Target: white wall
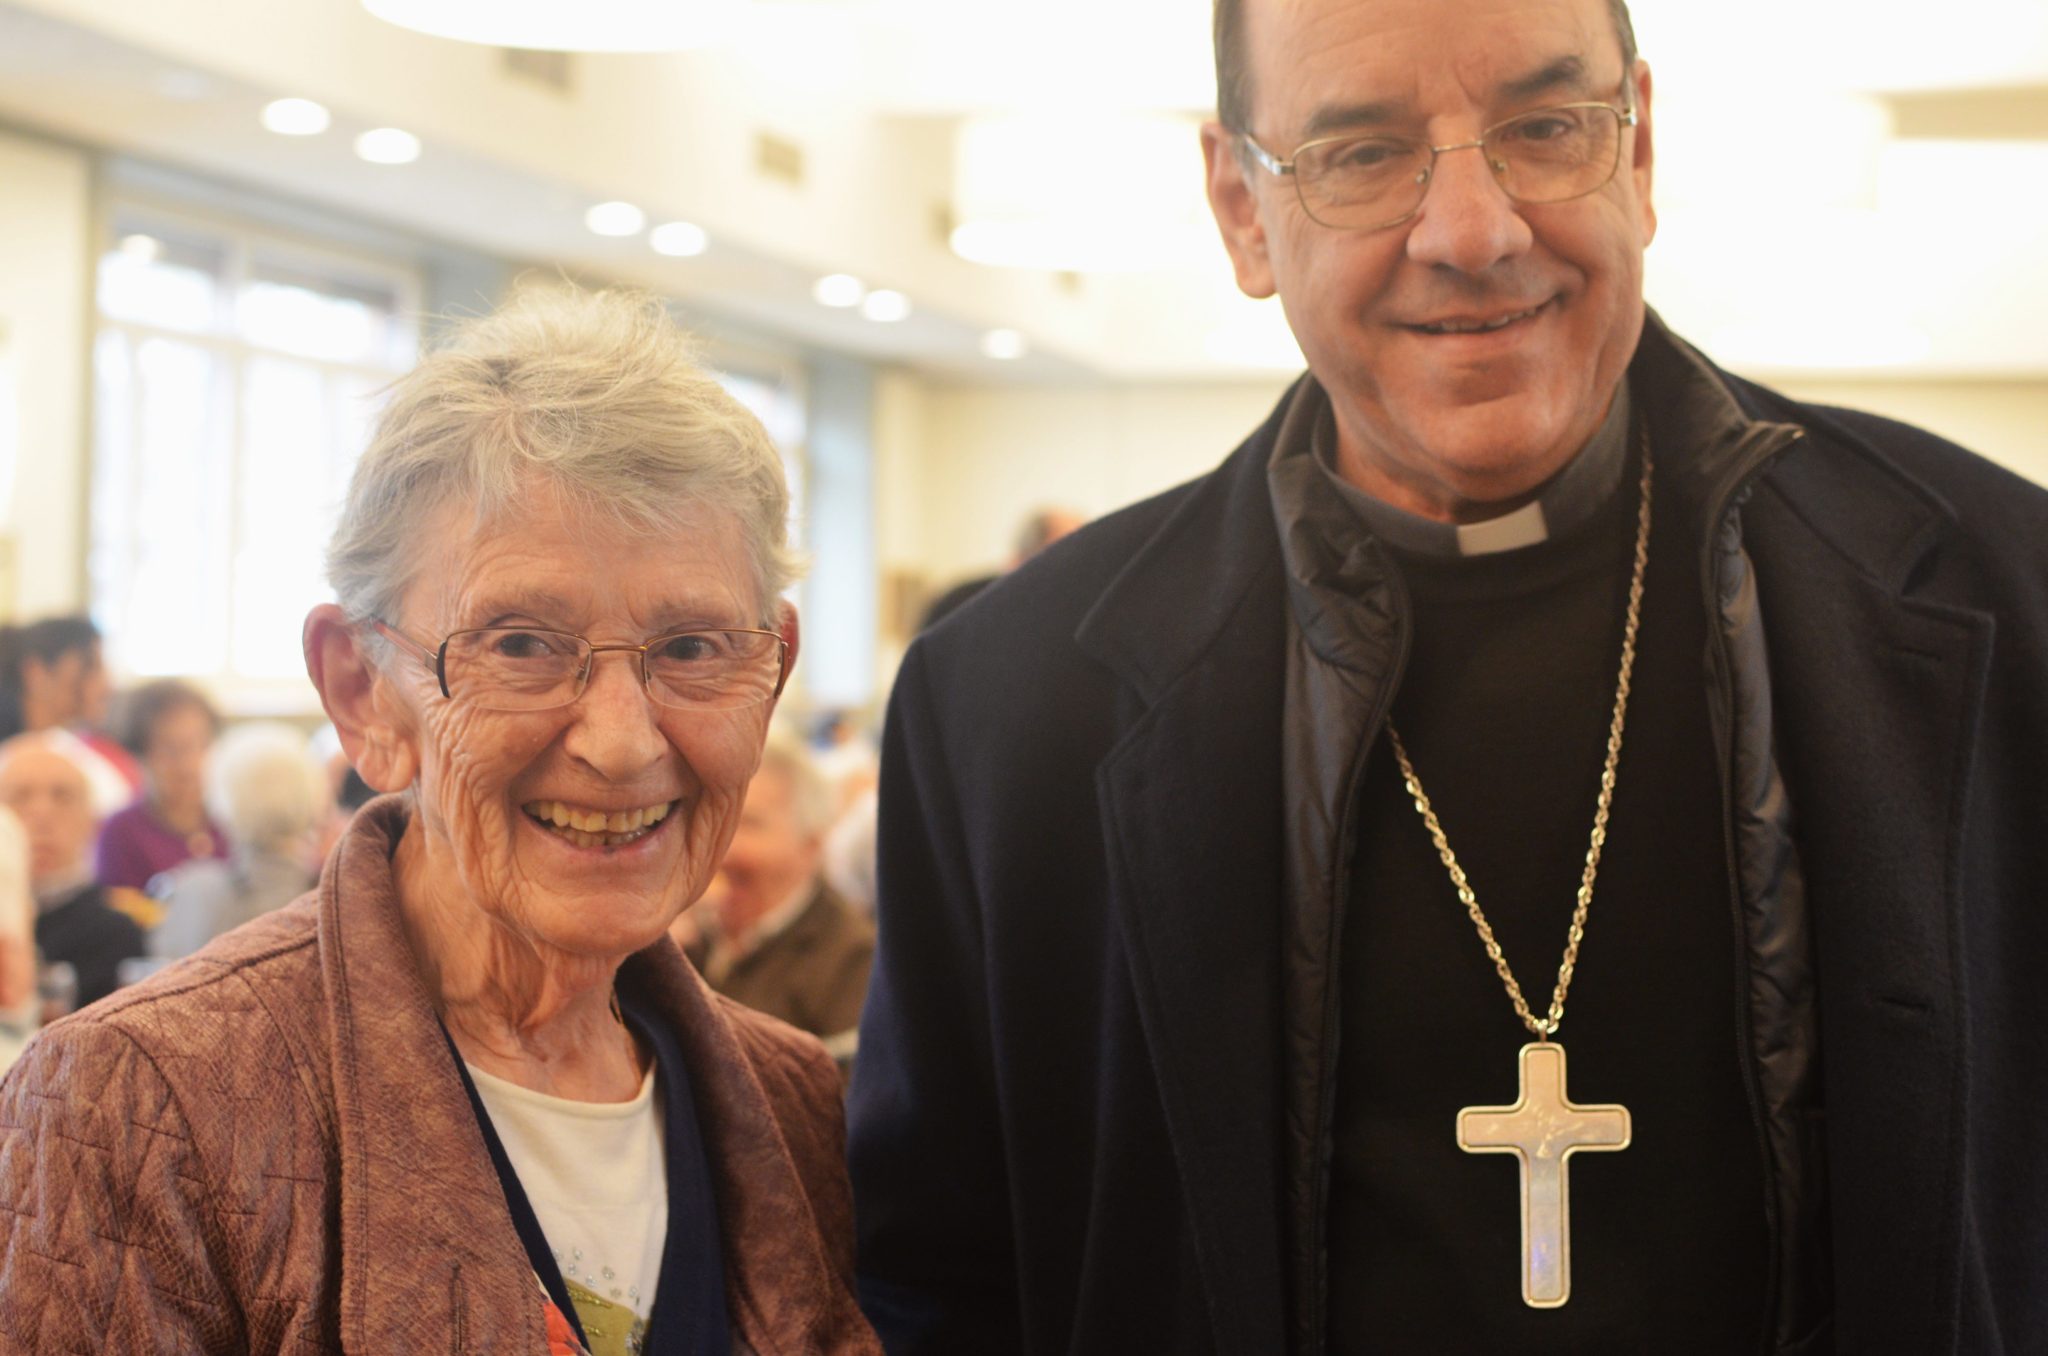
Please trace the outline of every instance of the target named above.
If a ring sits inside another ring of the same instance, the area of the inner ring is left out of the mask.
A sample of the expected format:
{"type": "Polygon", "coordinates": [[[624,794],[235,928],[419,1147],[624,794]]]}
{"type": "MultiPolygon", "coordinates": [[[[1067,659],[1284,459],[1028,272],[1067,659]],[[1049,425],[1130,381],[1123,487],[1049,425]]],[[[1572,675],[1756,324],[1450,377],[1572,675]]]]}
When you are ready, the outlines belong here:
{"type": "Polygon", "coordinates": [[[77,609],[83,603],[83,497],[90,321],[90,273],[93,240],[92,163],[83,151],[0,130],[0,363],[8,367],[13,409],[12,428],[0,431],[0,531],[12,542],[13,583],[0,580],[0,612],[29,617],[77,609]]]}

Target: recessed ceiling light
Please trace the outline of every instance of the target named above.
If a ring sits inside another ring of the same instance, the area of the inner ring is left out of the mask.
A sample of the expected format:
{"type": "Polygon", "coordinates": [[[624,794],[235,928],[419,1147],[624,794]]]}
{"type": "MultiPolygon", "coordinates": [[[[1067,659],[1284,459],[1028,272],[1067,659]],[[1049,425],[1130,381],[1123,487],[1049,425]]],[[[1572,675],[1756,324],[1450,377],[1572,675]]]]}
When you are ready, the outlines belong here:
{"type": "Polygon", "coordinates": [[[1024,336],[1016,329],[1000,328],[985,332],[980,339],[980,350],[987,358],[1003,361],[1020,359],[1028,350],[1024,336]]]}
{"type": "Polygon", "coordinates": [[[814,286],[813,297],[819,304],[834,308],[848,308],[859,305],[866,294],[865,285],[856,277],[844,273],[828,275],[820,278],[814,286]]]}
{"type": "Polygon", "coordinates": [[[143,263],[153,263],[162,257],[163,249],[162,242],[149,234],[135,233],[121,237],[116,248],[123,255],[143,263]]]}
{"type": "Polygon", "coordinates": [[[672,257],[692,257],[704,253],[708,246],[708,236],[704,229],[690,222],[674,221],[655,227],[649,237],[650,246],[659,254],[672,257]]]}
{"type": "Polygon", "coordinates": [[[329,128],[331,117],[326,107],[312,100],[301,98],[283,98],[271,102],[264,107],[261,114],[262,125],[268,130],[282,135],[297,136],[308,136],[320,134],[329,128]]]}
{"type": "Polygon", "coordinates": [[[589,230],[601,236],[624,237],[638,235],[645,227],[645,213],[633,204],[621,201],[609,201],[592,206],[585,214],[585,223],[589,230]]]}
{"type": "Polygon", "coordinates": [[[861,314],[868,320],[880,323],[893,323],[908,318],[912,309],[909,299],[901,292],[885,289],[878,289],[867,294],[860,304],[861,314]]]}
{"type": "Polygon", "coordinates": [[[355,153],[366,162],[384,165],[403,165],[416,161],[421,153],[421,143],[416,136],[399,128],[385,127],[366,131],[357,137],[354,144],[355,153]]]}

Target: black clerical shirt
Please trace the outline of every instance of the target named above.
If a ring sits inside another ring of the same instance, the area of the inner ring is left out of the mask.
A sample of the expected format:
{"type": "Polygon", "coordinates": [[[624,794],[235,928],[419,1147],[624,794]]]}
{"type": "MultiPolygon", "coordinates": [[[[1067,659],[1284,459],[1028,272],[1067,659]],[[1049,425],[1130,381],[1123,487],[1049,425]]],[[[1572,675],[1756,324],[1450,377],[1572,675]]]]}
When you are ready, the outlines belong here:
{"type": "MultiPolygon", "coordinates": [[[[1327,1240],[1331,1353],[1728,1353],[1754,1350],[1760,1338],[1767,1248],[1760,1140],[1740,1075],[1735,918],[1703,667],[1708,634],[1696,536],[1668,507],[1654,522],[1630,711],[1606,850],[1561,1031],[1573,1102],[1625,1104],[1633,1114],[1633,1145],[1622,1152],[1576,1155],[1569,1172],[1573,1295],[1563,1308],[1537,1311],[1522,1303],[1518,1167],[1513,1155],[1467,1155],[1455,1142],[1459,1108],[1515,1102],[1523,1029],[1401,781],[1384,736],[1372,751],[1360,792],[1355,884],[1341,932],[1340,1031],[1327,1240]]],[[[1638,468],[1632,460],[1618,490],[1586,521],[1540,544],[1472,558],[1394,551],[1411,600],[1414,635],[1392,718],[1533,1010],[1548,1009],[1588,842],[1616,681],[1633,542],[1638,468]]]]}

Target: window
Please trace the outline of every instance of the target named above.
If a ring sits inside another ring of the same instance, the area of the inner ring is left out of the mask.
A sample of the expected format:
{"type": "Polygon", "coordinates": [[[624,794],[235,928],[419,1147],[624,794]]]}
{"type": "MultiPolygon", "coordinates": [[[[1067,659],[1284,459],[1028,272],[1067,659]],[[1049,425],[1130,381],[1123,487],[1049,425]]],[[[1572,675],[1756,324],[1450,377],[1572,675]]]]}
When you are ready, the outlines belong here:
{"type": "Polygon", "coordinates": [[[413,364],[418,352],[417,277],[389,265],[332,254],[312,246],[136,209],[122,209],[98,269],[100,321],[95,358],[95,431],[89,572],[94,615],[106,631],[116,667],[137,675],[180,674],[204,679],[257,704],[294,704],[305,700],[298,625],[308,607],[328,596],[322,558],[354,461],[367,438],[378,390],[413,364]]]}

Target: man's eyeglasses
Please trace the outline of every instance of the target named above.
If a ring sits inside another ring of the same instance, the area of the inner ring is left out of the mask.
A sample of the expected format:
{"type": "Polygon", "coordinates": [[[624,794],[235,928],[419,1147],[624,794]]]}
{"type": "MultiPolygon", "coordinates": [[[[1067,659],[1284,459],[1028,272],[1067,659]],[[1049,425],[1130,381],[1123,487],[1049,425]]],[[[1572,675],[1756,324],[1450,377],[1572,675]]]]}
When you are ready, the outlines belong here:
{"type": "Polygon", "coordinates": [[[587,686],[596,654],[612,650],[637,654],[642,682],[651,699],[661,706],[689,710],[726,710],[755,706],[779,696],[787,676],[787,644],[776,632],[754,629],[687,630],[664,634],[637,645],[595,645],[579,635],[528,627],[496,627],[457,631],[432,650],[379,620],[371,623],[379,632],[423,658],[437,678],[443,696],[492,711],[519,712],[557,708],[576,702],[587,686]]]}
{"type": "Polygon", "coordinates": [[[1474,141],[1438,146],[1413,138],[1343,135],[1308,140],[1283,161],[1263,148],[1247,133],[1239,139],[1257,163],[1274,175],[1292,177],[1304,212],[1315,222],[1337,229],[1372,231],[1404,223],[1422,208],[1438,154],[1461,149],[1480,149],[1497,182],[1510,198],[1530,205],[1561,202],[1591,194],[1610,181],[1618,168],[1623,129],[1637,125],[1636,109],[1586,101],[1529,111],[1490,126],[1474,141]]]}

